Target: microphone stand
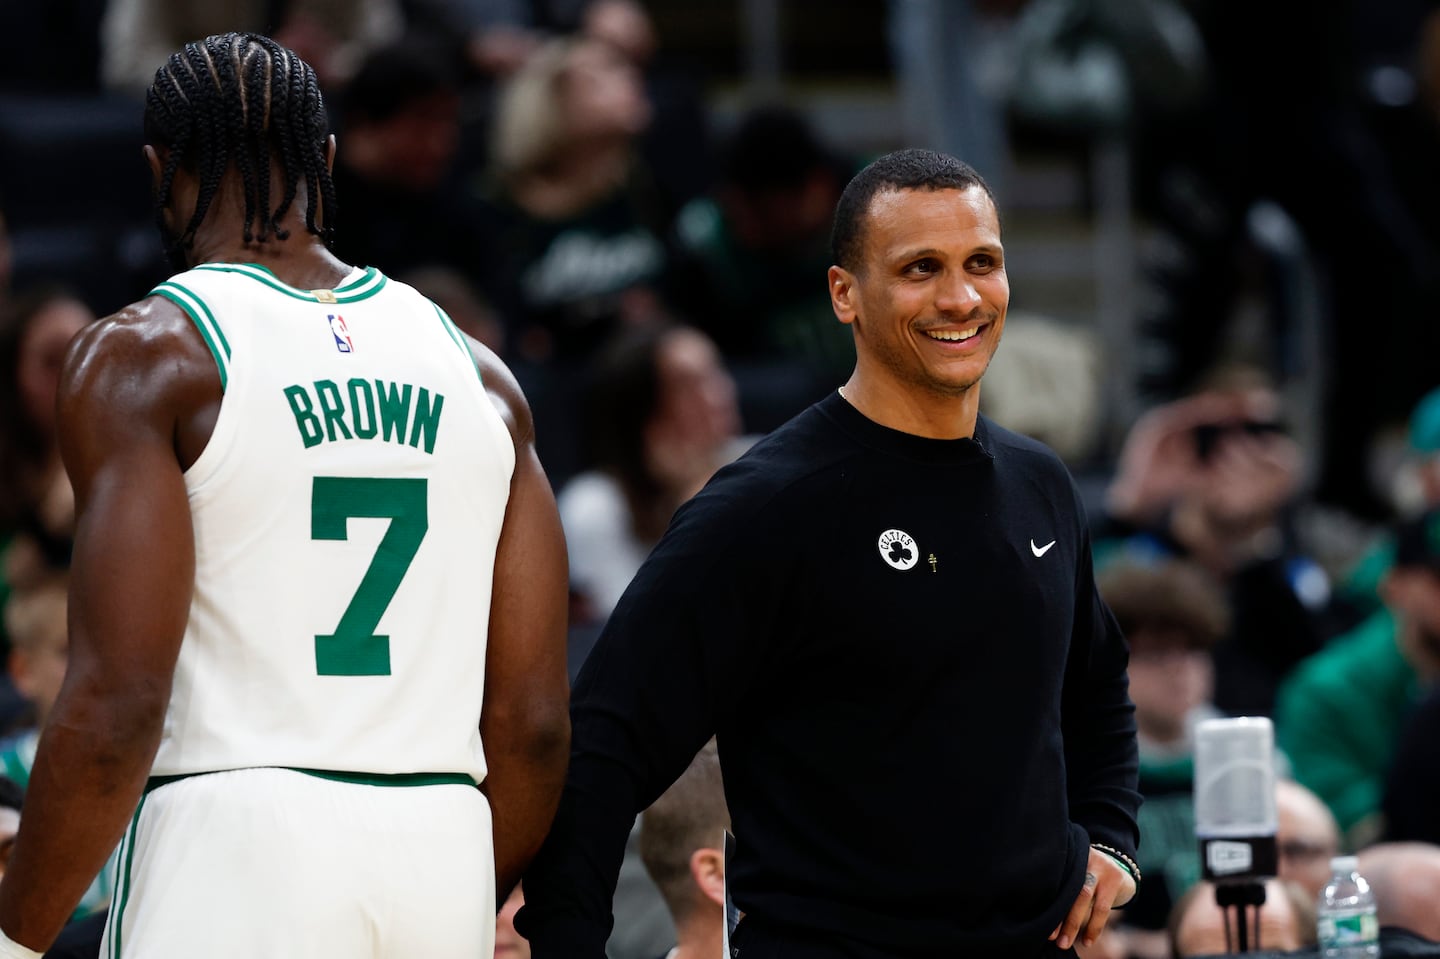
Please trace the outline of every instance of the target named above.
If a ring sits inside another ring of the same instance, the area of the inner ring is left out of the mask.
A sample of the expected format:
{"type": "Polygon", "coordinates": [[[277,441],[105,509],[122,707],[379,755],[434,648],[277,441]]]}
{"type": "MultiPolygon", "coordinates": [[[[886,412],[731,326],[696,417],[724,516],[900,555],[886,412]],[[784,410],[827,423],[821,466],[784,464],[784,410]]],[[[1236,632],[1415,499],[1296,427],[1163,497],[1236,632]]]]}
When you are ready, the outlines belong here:
{"type": "Polygon", "coordinates": [[[1227,951],[1233,953],[1245,953],[1250,951],[1245,906],[1251,906],[1256,951],[1260,950],[1260,909],[1266,901],[1266,891],[1263,881],[1223,882],[1216,885],[1215,890],[1216,903],[1226,915],[1226,937],[1227,951]],[[1230,929],[1230,917],[1233,916],[1237,933],[1238,949],[1232,948],[1230,929]]]}

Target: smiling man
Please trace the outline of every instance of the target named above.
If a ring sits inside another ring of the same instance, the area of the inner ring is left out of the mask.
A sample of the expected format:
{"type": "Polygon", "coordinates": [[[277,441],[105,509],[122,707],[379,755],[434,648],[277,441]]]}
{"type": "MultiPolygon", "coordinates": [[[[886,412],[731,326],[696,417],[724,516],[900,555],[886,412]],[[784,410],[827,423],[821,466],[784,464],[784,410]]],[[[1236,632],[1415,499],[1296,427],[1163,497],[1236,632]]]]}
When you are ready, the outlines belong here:
{"type": "Polygon", "coordinates": [[[518,919],[538,959],[600,959],[610,926],[610,899],[630,824],[682,771],[711,734],[716,734],[737,849],[726,874],[743,917],[732,941],[741,959],[876,959],[981,955],[995,959],[1067,954],[1075,941],[1092,939],[1135,888],[1137,750],[1123,639],[1094,588],[1088,536],[1073,483],[1054,453],[979,416],[979,383],[1003,333],[1009,294],[998,214],[984,180],[959,160],[924,150],[885,155],[855,177],[837,205],[829,286],[836,316],[853,330],[859,360],[849,381],[723,470],[681,510],[617,607],[578,680],[573,699],[574,746],[567,785],[554,827],[525,882],[529,904],[518,919]]]}

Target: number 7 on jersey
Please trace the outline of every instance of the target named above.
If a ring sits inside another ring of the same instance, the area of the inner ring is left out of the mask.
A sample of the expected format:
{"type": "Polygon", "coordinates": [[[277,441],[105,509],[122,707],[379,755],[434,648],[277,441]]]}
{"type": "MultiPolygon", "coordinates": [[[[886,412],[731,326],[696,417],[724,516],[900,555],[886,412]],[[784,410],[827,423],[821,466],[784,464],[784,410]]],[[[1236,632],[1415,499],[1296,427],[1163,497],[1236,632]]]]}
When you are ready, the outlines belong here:
{"type": "Polygon", "coordinates": [[[314,477],[312,489],[312,540],[347,540],[349,518],[387,518],[391,521],[360,583],[345,610],[333,634],[315,636],[316,663],[318,675],[367,676],[391,674],[389,637],[374,633],[428,531],[427,479],[415,478],[314,477]]]}

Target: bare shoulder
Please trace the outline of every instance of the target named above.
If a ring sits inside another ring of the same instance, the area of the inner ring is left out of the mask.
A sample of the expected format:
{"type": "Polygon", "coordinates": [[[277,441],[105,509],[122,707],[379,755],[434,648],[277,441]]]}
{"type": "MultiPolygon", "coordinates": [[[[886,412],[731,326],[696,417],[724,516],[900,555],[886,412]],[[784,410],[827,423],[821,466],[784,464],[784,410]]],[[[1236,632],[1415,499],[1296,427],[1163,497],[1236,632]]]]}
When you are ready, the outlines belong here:
{"type": "Polygon", "coordinates": [[[530,408],[521,388],[514,375],[499,357],[490,349],[467,335],[466,339],[478,367],[487,393],[508,427],[517,447],[533,443],[534,424],[530,408]]]}
{"type": "Polygon", "coordinates": [[[74,447],[76,441],[89,439],[103,444],[107,434],[117,444],[148,430],[173,432],[188,412],[218,401],[221,391],[217,369],[198,331],[180,308],[160,297],[149,297],[101,319],[80,333],[69,347],[60,380],[58,401],[63,445],[74,447]]]}
{"type": "Polygon", "coordinates": [[[126,395],[137,391],[150,392],[163,383],[183,382],[188,376],[209,371],[214,376],[214,364],[200,335],[184,312],[176,305],[161,297],[152,296],[130,305],[89,325],[70,345],[62,378],[62,391],[95,384],[111,385],[126,395]],[[148,383],[133,382],[138,377],[143,377],[148,383]]]}

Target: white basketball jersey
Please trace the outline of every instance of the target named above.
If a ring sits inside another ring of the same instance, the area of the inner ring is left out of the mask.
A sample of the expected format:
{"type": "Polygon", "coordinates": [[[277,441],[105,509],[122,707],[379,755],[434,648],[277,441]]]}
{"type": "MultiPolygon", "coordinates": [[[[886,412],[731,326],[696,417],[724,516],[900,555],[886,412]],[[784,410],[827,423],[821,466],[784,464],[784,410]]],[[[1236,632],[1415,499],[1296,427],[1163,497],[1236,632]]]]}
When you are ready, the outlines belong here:
{"type": "Polygon", "coordinates": [[[420,293],[373,270],[355,271],[333,292],[294,289],[256,265],[211,264],[178,275],[153,291],[179,305],[199,328],[218,364],[225,394],[209,445],[185,475],[193,521],[197,565],[193,598],[154,772],[158,776],[265,766],[376,774],[468,774],[482,781],[486,768],[479,731],[493,567],[514,465],[512,436],[484,391],[472,354],[447,316],[420,293]]]}

